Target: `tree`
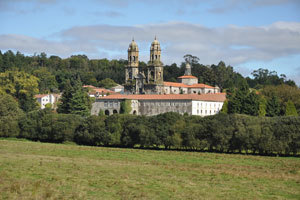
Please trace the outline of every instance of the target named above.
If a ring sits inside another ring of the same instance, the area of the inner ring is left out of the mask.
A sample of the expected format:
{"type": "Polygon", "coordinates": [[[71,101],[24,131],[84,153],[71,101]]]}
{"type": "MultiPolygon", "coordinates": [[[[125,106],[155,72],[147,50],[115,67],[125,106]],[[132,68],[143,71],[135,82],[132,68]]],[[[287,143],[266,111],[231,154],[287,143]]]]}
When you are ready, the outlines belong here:
{"type": "Polygon", "coordinates": [[[130,113],[132,108],[131,107],[131,100],[126,99],[122,101],[120,105],[120,113],[123,114],[128,114],[130,113]]]}
{"type": "Polygon", "coordinates": [[[285,107],[286,107],[285,110],[285,116],[298,116],[298,114],[296,108],[294,104],[290,99],[286,104],[285,107]]]}
{"type": "Polygon", "coordinates": [[[19,119],[23,114],[22,110],[20,109],[16,100],[10,95],[4,94],[5,95],[0,95],[0,137],[15,137],[19,135],[19,130],[18,121],[19,119]]]}
{"type": "Polygon", "coordinates": [[[108,78],[107,78],[105,79],[104,79],[99,82],[99,86],[102,87],[103,87],[107,89],[111,88],[117,85],[117,83],[115,83],[112,79],[108,78]]]}
{"type": "Polygon", "coordinates": [[[265,116],[266,115],[266,111],[267,101],[264,96],[261,96],[259,102],[259,109],[258,116],[265,116]]]}
{"type": "Polygon", "coordinates": [[[248,94],[243,104],[242,111],[241,113],[250,115],[255,116],[257,116],[259,113],[259,99],[258,95],[254,92],[252,92],[248,94]]]}
{"type": "Polygon", "coordinates": [[[199,64],[198,63],[200,59],[196,56],[194,56],[190,54],[188,54],[184,55],[184,57],[185,61],[191,64],[191,65],[195,64],[199,64]]]}
{"type": "Polygon", "coordinates": [[[83,116],[89,116],[90,114],[91,105],[91,101],[88,95],[84,90],[79,80],[76,80],[73,87],[71,85],[68,81],[64,91],[61,99],[61,103],[58,106],[57,112],[61,113],[72,114],[77,114],[83,116]]]}
{"type": "Polygon", "coordinates": [[[267,111],[266,116],[272,117],[277,116],[279,116],[280,112],[280,106],[279,101],[277,96],[273,95],[267,102],[266,113],[267,111]]]}
{"type": "Polygon", "coordinates": [[[44,67],[39,69],[38,69],[33,72],[33,75],[39,78],[39,89],[40,93],[47,93],[52,92],[56,90],[57,90],[58,86],[54,75],[53,75],[47,70],[48,69],[44,67]]]}
{"type": "Polygon", "coordinates": [[[6,93],[11,95],[15,97],[19,100],[19,104],[22,109],[26,112],[33,110],[38,108],[38,105],[35,99],[34,100],[34,95],[38,93],[39,91],[38,87],[38,83],[39,79],[36,77],[22,71],[7,71],[3,73],[0,73],[0,94],[4,94],[6,93]]]}

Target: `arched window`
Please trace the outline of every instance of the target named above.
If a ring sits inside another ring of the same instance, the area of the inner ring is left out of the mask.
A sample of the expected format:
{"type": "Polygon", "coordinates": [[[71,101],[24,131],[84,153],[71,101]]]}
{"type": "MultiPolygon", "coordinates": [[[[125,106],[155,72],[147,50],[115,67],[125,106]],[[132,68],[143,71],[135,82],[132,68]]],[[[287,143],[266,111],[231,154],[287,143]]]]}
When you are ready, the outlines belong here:
{"type": "Polygon", "coordinates": [[[155,59],[157,60],[157,55],[155,55],[155,59]]]}
{"type": "Polygon", "coordinates": [[[136,57],[134,55],[133,57],[133,61],[135,61],[136,57]]]}
{"type": "Polygon", "coordinates": [[[110,113],[109,110],[105,110],[105,115],[108,115],[108,117],[110,113]]]}
{"type": "Polygon", "coordinates": [[[132,59],[130,55],[129,58],[130,63],[132,59]]]}
{"type": "Polygon", "coordinates": [[[113,110],[113,114],[118,114],[118,111],[117,110],[113,110]]]}
{"type": "Polygon", "coordinates": [[[136,115],[137,113],[137,111],[135,109],[133,112],[133,115],[136,115]]]}
{"type": "Polygon", "coordinates": [[[152,60],[154,60],[154,55],[152,53],[152,60]]]}

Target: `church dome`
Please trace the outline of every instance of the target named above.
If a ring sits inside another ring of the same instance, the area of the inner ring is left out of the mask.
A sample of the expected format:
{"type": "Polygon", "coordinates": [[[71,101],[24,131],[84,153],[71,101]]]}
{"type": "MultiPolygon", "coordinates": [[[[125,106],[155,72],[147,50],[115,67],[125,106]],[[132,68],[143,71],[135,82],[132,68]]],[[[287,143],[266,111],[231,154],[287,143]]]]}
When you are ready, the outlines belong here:
{"type": "Polygon", "coordinates": [[[138,51],[138,46],[136,42],[135,43],[134,38],[131,43],[129,45],[128,51],[138,51]]]}
{"type": "Polygon", "coordinates": [[[151,45],[160,45],[159,41],[156,39],[156,36],[155,38],[151,45]]]}
{"type": "Polygon", "coordinates": [[[155,50],[160,50],[160,44],[158,40],[156,39],[156,35],[155,38],[153,42],[151,44],[151,50],[157,49],[155,50]]]}

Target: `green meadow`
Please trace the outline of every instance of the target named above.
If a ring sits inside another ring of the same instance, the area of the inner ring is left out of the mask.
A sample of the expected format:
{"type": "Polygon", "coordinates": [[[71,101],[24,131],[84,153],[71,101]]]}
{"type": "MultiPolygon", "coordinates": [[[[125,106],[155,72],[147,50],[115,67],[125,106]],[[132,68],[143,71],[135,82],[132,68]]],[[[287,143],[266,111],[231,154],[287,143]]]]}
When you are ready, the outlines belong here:
{"type": "Polygon", "coordinates": [[[300,199],[300,158],[290,157],[270,157],[230,154],[204,153],[196,152],[147,150],[81,146],[69,144],[54,144],[17,140],[0,139],[0,199],[300,199]]]}

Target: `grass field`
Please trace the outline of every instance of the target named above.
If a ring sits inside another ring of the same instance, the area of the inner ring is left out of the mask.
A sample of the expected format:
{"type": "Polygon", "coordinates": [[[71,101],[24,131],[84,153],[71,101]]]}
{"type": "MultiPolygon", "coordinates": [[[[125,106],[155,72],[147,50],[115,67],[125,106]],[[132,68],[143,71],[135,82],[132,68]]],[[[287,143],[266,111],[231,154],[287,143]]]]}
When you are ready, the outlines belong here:
{"type": "Polygon", "coordinates": [[[164,151],[93,147],[70,145],[41,143],[35,142],[0,139],[0,199],[7,199],[300,199],[300,158],[267,157],[191,152],[164,151]]]}

